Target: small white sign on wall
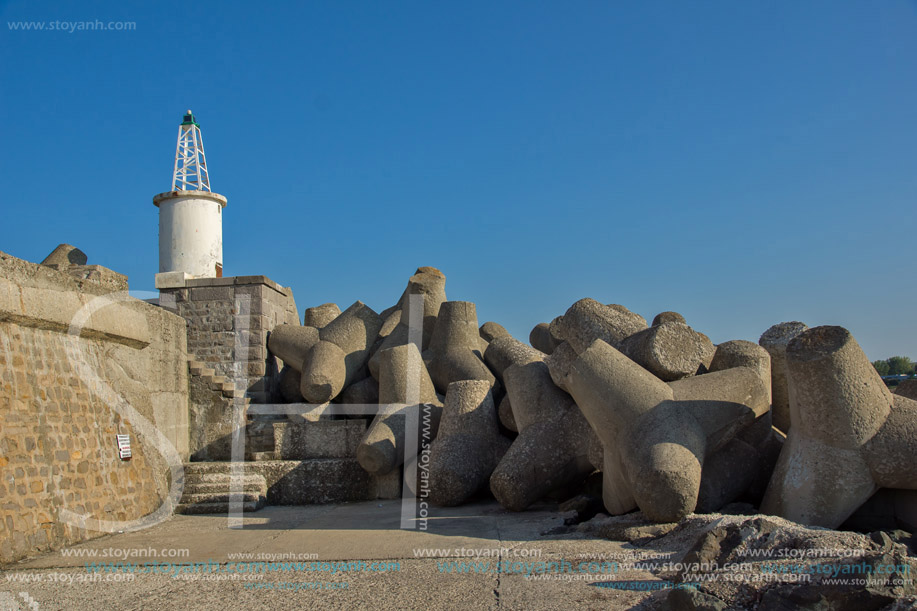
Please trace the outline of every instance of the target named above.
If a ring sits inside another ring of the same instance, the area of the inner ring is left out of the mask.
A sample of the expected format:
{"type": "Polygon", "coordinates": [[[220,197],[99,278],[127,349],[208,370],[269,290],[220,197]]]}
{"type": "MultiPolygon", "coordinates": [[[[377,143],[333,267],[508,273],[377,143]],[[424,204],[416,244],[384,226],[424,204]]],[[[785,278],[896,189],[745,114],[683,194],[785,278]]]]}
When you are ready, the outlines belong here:
{"type": "Polygon", "coordinates": [[[130,460],[132,455],[130,444],[130,436],[126,434],[117,434],[117,443],[120,459],[124,461],[130,460]]]}

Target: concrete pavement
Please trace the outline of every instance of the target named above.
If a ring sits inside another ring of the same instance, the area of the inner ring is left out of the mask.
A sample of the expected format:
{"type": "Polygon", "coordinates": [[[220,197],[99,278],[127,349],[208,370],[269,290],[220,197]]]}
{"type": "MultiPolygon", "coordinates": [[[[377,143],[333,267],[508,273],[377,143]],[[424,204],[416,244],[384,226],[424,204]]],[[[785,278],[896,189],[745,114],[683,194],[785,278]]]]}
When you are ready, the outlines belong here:
{"type": "Polygon", "coordinates": [[[491,500],[447,509],[431,508],[427,532],[400,529],[400,500],[336,505],[271,507],[244,516],[243,529],[231,529],[225,515],[177,516],[148,530],[107,536],[4,568],[0,580],[0,607],[56,609],[348,609],[369,607],[387,609],[664,609],[664,594],[622,591],[591,585],[616,579],[657,580],[651,573],[635,569],[623,571],[591,558],[635,551],[629,544],[587,538],[578,534],[546,534],[564,522],[553,506],[541,505],[522,513],[509,513],[491,500]]]}

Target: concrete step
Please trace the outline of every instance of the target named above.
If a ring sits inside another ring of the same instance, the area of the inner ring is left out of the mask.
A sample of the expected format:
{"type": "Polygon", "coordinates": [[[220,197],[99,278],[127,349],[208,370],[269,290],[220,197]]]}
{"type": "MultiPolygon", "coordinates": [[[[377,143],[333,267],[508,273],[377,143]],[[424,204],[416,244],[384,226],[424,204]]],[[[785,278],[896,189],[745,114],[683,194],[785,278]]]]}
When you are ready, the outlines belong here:
{"type": "Polygon", "coordinates": [[[215,375],[215,371],[207,362],[195,360],[189,360],[189,370],[192,375],[211,377],[215,375]]]}
{"type": "Polygon", "coordinates": [[[191,374],[199,376],[206,369],[206,365],[203,362],[192,360],[189,363],[189,370],[191,374]]]}
{"type": "MultiPolygon", "coordinates": [[[[185,474],[185,487],[194,486],[205,484],[220,484],[228,487],[232,476],[228,473],[212,472],[210,473],[199,473],[185,474]]],[[[249,472],[244,475],[242,479],[242,485],[249,486],[262,485],[265,480],[261,475],[249,472]]]]}
{"type": "MultiPolygon", "coordinates": [[[[231,483],[227,480],[218,482],[210,481],[205,481],[190,483],[185,482],[184,493],[200,494],[198,493],[220,493],[229,492],[231,483]]],[[[266,483],[262,476],[257,479],[253,479],[243,480],[242,489],[243,493],[266,493],[266,483]]]]}
{"type": "MultiPolygon", "coordinates": [[[[304,460],[257,460],[243,463],[246,485],[265,486],[267,500],[270,505],[296,505],[333,503],[368,500],[383,498],[399,498],[401,494],[401,470],[397,469],[384,476],[376,477],[368,474],[353,457],[343,458],[319,458],[304,460]]],[[[198,462],[185,464],[186,493],[191,494],[196,493],[189,484],[223,484],[225,493],[229,492],[229,481],[233,462],[198,462]]],[[[226,508],[215,510],[221,513],[226,508]]]]}
{"type": "Polygon", "coordinates": [[[243,502],[260,502],[266,500],[266,495],[259,492],[249,493],[245,493],[238,495],[227,493],[193,493],[189,494],[186,490],[182,497],[180,504],[193,504],[195,505],[213,503],[228,503],[235,500],[240,500],[243,502]]]}
{"type": "Polygon", "coordinates": [[[232,463],[227,461],[200,461],[184,463],[183,466],[186,477],[191,474],[218,473],[223,473],[227,474],[231,473],[232,467],[232,463]]]}
{"type": "MultiPolygon", "coordinates": [[[[221,513],[225,514],[229,512],[230,506],[228,502],[214,502],[210,503],[188,504],[180,504],[176,507],[175,512],[181,514],[217,514],[221,513]]],[[[266,503],[260,502],[249,501],[242,504],[242,512],[252,512],[257,511],[262,508],[266,503]]]]}
{"type": "Polygon", "coordinates": [[[212,462],[208,463],[188,463],[184,464],[185,476],[185,485],[181,502],[175,512],[180,513],[219,513],[228,511],[230,500],[242,501],[244,511],[255,511],[265,504],[268,486],[264,475],[250,471],[244,472],[241,478],[241,493],[233,494],[231,490],[232,480],[233,464],[228,462],[212,462]]]}
{"type": "MultiPolygon", "coordinates": [[[[224,486],[227,490],[233,475],[233,462],[193,462],[184,464],[185,488],[207,484],[218,484],[224,486]]],[[[253,470],[246,465],[252,464],[242,462],[241,476],[242,486],[255,486],[262,487],[266,485],[264,476],[259,472],[253,470]]]]}
{"type": "Polygon", "coordinates": [[[254,452],[246,453],[245,460],[248,461],[268,461],[281,460],[279,453],[272,451],[262,451],[260,452],[254,452]]]}

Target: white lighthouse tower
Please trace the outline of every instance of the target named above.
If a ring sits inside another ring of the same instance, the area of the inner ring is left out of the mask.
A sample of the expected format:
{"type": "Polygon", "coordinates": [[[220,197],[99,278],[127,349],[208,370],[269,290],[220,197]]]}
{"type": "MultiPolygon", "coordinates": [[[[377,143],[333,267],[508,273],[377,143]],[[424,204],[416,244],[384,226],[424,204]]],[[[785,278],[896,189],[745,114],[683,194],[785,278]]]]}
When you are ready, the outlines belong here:
{"type": "Polygon", "coordinates": [[[189,278],[207,278],[222,277],[222,211],[228,201],[225,197],[211,191],[209,177],[200,127],[192,112],[188,109],[179,128],[173,177],[172,190],[155,196],[152,201],[159,209],[159,272],[156,276],[156,288],[169,288],[189,278]]]}

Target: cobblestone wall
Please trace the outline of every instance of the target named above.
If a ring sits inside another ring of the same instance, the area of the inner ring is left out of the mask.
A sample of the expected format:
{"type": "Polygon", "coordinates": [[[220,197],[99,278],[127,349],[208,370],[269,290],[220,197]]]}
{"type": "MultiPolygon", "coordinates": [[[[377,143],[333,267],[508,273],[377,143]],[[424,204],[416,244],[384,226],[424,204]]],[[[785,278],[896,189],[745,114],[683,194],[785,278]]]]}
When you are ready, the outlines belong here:
{"type": "Polygon", "coordinates": [[[103,534],[94,520],[121,521],[135,520],[156,510],[168,489],[167,463],[148,437],[139,433],[144,422],[161,433],[185,460],[188,454],[188,384],[184,321],[175,315],[95,283],[20,260],[0,252],[0,562],[7,562],[103,534]],[[127,462],[118,457],[116,434],[130,434],[133,457],[127,462]],[[64,510],[89,517],[89,522],[65,519],[64,510]],[[73,323],[82,328],[78,335],[70,332],[73,323]]]}

